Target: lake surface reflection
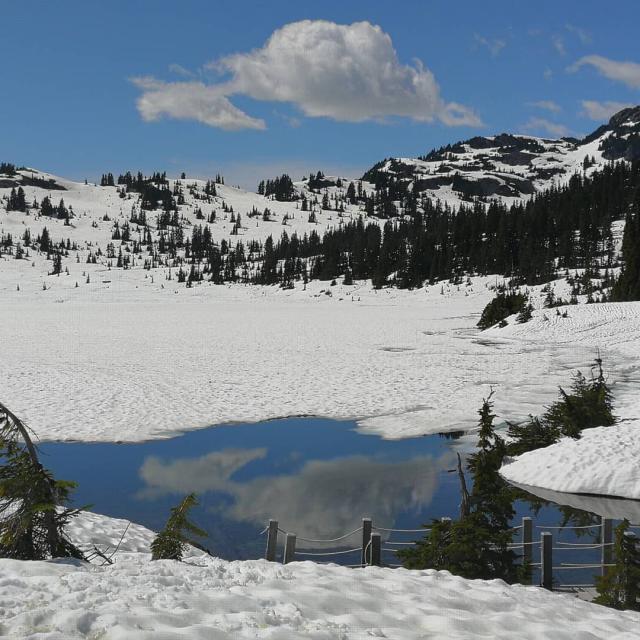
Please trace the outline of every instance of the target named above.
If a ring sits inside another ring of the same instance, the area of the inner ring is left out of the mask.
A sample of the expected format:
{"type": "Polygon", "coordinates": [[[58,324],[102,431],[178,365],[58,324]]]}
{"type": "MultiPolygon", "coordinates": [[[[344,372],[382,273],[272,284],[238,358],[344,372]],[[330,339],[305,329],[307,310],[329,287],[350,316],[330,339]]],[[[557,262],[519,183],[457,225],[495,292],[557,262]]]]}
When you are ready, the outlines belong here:
{"type": "MultiPolygon", "coordinates": [[[[457,517],[460,499],[457,474],[449,472],[456,466],[455,451],[469,451],[476,437],[435,435],[391,441],[357,432],[355,423],[311,418],[293,418],[248,425],[227,425],[195,431],[170,439],[131,444],[101,443],[45,443],[40,446],[44,463],[60,478],[78,481],[79,485],[74,495],[76,505],[90,504],[96,512],[136,522],[156,531],[163,527],[170,510],[186,493],[197,492],[201,504],[192,512],[192,519],[209,534],[201,543],[217,555],[228,560],[264,557],[266,538],[260,534],[270,519],[277,519],[282,529],[298,534],[298,551],[322,550],[323,546],[300,539],[333,539],[359,527],[363,517],[370,517],[379,528],[415,529],[437,517],[457,517]]],[[[561,494],[535,497],[525,493],[514,505],[516,526],[524,515],[534,516],[536,538],[545,526],[552,526],[559,539],[568,542],[598,537],[599,528],[585,529],[583,525],[598,525],[599,519],[585,511],[599,511],[591,502],[568,503],[561,494]],[[582,525],[579,530],[563,529],[567,523],[582,525]]],[[[598,550],[575,553],[570,560],[594,562],[598,550]]],[[[339,543],[345,549],[361,546],[361,534],[357,533],[339,543]]],[[[360,561],[357,553],[330,558],[345,564],[360,561]]],[[[395,541],[414,541],[420,533],[393,534],[395,541]]],[[[382,561],[392,564],[398,560],[389,551],[382,561]]],[[[576,577],[565,571],[558,579],[576,581],[576,577]]]]}
{"type": "MultiPolygon", "coordinates": [[[[91,504],[94,511],[136,522],[155,530],[162,527],[170,509],[186,493],[197,492],[201,504],[193,513],[193,519],[210,534],[202,543],[218,556],[231,559],[263,556],[265,539],[259,534],[270,518],[277,519],[283,529],[311,539],[336,537],[359,526],[363,517],[371,517],[378,527],[416,528],[435,517],[457,514],[459,499],[457,477],[447,471],[455,466],[454,442],[436,435],[393,441],[356,432],[354,422],[339,422],[323,419],[295,418],[248,425],[228,425],[191,432],[175,438],[132,444],[98,443],[44,443],[41,448],[46,464],[58,477],[78,481],[75,504],[91,504]]],[[[304,548],[304,540],[297,547],[304,548]]]]}

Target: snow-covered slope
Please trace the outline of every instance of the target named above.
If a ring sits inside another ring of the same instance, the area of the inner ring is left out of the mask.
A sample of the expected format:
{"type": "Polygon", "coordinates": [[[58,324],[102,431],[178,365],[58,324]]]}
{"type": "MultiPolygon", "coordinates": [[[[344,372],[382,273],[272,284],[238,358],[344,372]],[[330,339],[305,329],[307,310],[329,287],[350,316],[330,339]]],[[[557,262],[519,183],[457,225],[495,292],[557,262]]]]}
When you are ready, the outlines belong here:
{"type": "MultiPolygon", "coordinates": [[[[145,266],[150,267],[148,275],[163,280],[171,275],[174,280],[178,271],[175,260],[163,260],[160,268],[152,261],[144,239],[144,226],[134,221],[141,211],[141,195],[135,192],[123,193],[124,188],[116,186],[99,186],[72,181],[36,170],[17,170],[14,175],[0,174],[0,237],[4,246],[0,251],[0,292],[62,286],[80,287],[110,279],[109,269],[116,269],[121,241],[112,239],[117,227],[120,231],[129,224],[131,241],[138,241],[143,251],[133,254],[131,242],[122,248],[124,259],[129,258],[129,268],[140,274],[145,266]],[[46,227],[53,243],[69,240],[68,255],[62,258],[63,277],[51,283],[52,261],[32,245],[46,227]],[[40,209],[28,207],[35,201],[39,204],[47,197],[56,208],[62,198],[71,215],[68,222],[56,216],[45,216],[40,209]],[[28,211],[5,211],[12,189],[23,188],[28,211]],[[21,259],[14,259],[18,243],[24,251],[21,259]],[[25,240],[25,232],[31,236],[31,247],[25,240]],[[87,262],[90,256],[96,259],[95,264],[87,262]]],[[[309,199],[309,211],[301,211],[301,201],[281,202],[237,188],[221,184],[215,185],[217,196],[205,195],[206,181],[191,179],[167,181],[170,191],[181,191],[185,203],[177,205],[179,225],[159,228],[157,222],[162,212],[161,208],[145,211],[156,254],[161,235],[167,236],[178,230],[185,240],[190,240],[195,226],[207,226],[214,242],[219,246],[224,240],[231,250],[241,242],[247,251],[252,240],[263,242],[271,235],[276,242],[284,232],[301,236],[315,232],[322,236],[326,230],[366,214],[359,206],[344,203],[344,211],[321,209],[322,194],[310,191],[304,182],[297,183],[297,191],[309,199]]],[[[333,208],[335,193],[344,193],[345,188],[330,187],[324,190],[331,194],[333,208]]],[[[184,255],[184,248],[177,253],[184,255]]]]}
{"type": "Polygon", "coordinates": [[[530,197],[537,192],[567,182],[573,174],[584,171],[589,174],[611,160],[640,158],[640,106],[624,110],[613,116],[610,121],[582,140],[567,138],[557,140],[504,133],[499,135],[474,138],[435,150],[419,158],[389,158],[373,166],[363,178],[381,187],[398,182],[403,183],[416,193],[424,194],[431,199],[438,199],[454,207],[479,200],[499,199],[510,204],[530,197]]]}
{"type": "MultiPolygon", "coordinates": [[[[153,536],[147,530],[130,535],[130,527],[110,567],[71,561],[29,562],[0,559],[0,637],[47,640],[104,639],[113,640],[206,639],[359,640],[372,637],[405,640],[429,638],[445,640],[485,638],[497,639],[576,640],[588,639],[629,640],[637,638],[640,613],[620,612],[534,587],[510,586],[501,581],[466,580],[443,571],[416,571],[371,567],[359,569],[297,561],[286,566],[261,560],[228,562],[193,553],[182,563],[171,561],[151,561],[140,542],[153,536]]],[[[79,542],[116,545],[126,523],[88,515],[79,542]]]]}

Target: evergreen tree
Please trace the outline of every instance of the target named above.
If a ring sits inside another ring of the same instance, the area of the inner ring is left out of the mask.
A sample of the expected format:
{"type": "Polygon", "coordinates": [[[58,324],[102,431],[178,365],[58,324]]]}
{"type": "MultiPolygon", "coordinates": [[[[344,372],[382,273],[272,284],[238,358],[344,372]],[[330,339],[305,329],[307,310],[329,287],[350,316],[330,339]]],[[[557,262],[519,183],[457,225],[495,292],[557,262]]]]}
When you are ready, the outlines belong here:
{"type": "Polygon", "coordinates": [[[622,249],[623,268],[619,278],[612,291],[612,299],[616,301],[623,301],[640,300],[640,191],[639,189],[635,213],[629,213],[626,218],[622,249]]]}
{"type": "Polygon", "coordinates": [[[12,188],[8,200],[7,211],[26,211],[26,201],[24,189],[20,185],[18,189],[12,188]]]}
{"type": "MultiPolygon", "coordinates": [[[[469,579],[487,579],[500,578],[511,583],[522,576],[522,569],[516,565],[517,556],[509,547],[513,537],[508,525],[514,515],[513,506],[514,492],[500,476],[498,472],[506,452],[504,441],[494,432],[491,396],[483,401],[480,411],[478,452],[472,455],[468,466],[473,478],[473,488],[468,497],[468,506],[463,509],[459,521],[435,520],[429,525],[430,532],[413,547],[397,552],[404,566],[413,569],[433,568],[446,570],[469,579]]],[[[463,499],[466,494],[466,486],[463,482],[463,499]]]]}
{"type": "Polygon", "coordinates": [[[263,193],[266,197],[273,195],[276,200],[281,201],[291,201],[296,199],[297,197],[293,183],[291,179],[287,174],[283,174],[283,175],[272,180],[261,181],[259,185],[259,192],[262,187],[263,193]]]}
{"type": "Polygon", "coordinates": [[[49,233],[46,227],[44,227],[40,236],[39,239],[40,250],[43,252],[49,252],[52,246],[50,238],[49,233]]]}
{"type": "Polygon", "coordinates": [[[350,182],[346,192],[346,197],[349,203],[353,205],[357,203],[356,197],[356,193],[355,186],[353,182],[350,182]]]}
{"type": "Polygon", "coordinates": [[[533,312],[533,307],[530,302],[526,302],[518,314],[516,318],[516,322],[520,324],[526,323],[532,318],[533,312]]]}
{"type": "Polygon", "coordinates": [[[83,553],[66,537],[65,528],[69,521],[79,513],[80,509],[66,507],[74,483],[55,479],[51,473],[42,466],[26,425],[5,406],[0,403],[0,458],[4,462],[0,468],[0,557],[5,557],[24,560],[39,560],[58,557],[68,557],[83,558],[83,553]]]}
{"type": "Polygon", "coordinates": [[[640,548],[637,538],[629,530],[630,523],[626,519],[616,527],[614,548],[615,566],[607,568],[605,575],[596,577],[596,588],[599,595],[594,599],[595,603],[618,609],[640,611],[640,548]]]}
{"type": "Polygon", "coordinates": [[[53,259],[53,269],[51,275],[56,275],[62,272],[62,258],[61,254],[58,252],[54,254],[53,259]]]}
{"type": "Polygon", "coordinates": [[[188,545],[199,546],[187,536],[191,534],[202,537],[206,536],[206,532],[199,528],[188,519],[189,510],[198,504],[195,493],[190,493],[175,507],[171,508],[171,513],[163,530],[157,534],[151,545],[152,560],[166,559],[181,560],[188,545]]]}
{"type": "Polygon", "coordinates": [[[544,416],[544,420],[557,429],[562,435],[579,438],[582,430],[595,427],[613,425],[616,421],[613,411],[613,400],[611,391],[606,381],[600,356],[595,359],[591,372],[591,377],[588,381],[579,370],[574,376],[570,394],[560,387],[560,399],[549,408],[544,416]]]}
{"type": "MultiPolygon", "coordinates": [[[[527,296],[521,293],[514,291],[509,291],[505,292],[499,292],[484,308],[477,326],[483,329],[489,328],[499,323],[515,313],[522,314],[527,306],[528,302],[527,296]]],[[[525,312],[524,318],[528,314],[525,312]]]]}
{"type": "Polygon", "coordinates": [[[55,208],[52,204],[49,197],[45,196],[42,201],[40,205],[40,211],[41,215],[46,216],[53,216],[55,212],[55,208]]]}
{"type": "Polygon", "coordinates": [[[518,425],[509,422],[508,433],[509,437],[508,454],[514,456],[555,443],[562,436],[578,438],[584,429],[615,424],[616,418],[613,412],[613,398],[604,374],[601,357],[595,359],[591,372],[591,379],[587,380],[580,371],[575,373],[569,394],[560,386],[560,397],[546,411],[541,417],[530,417],[528,421],[518,425]]]}
{"type": "Polygon", "coordinates": [[[0,174],[4,174],[10,176],[14,176],[16,172],[16,168],[14,164],[5,162],[0,162],[0,174]]]}

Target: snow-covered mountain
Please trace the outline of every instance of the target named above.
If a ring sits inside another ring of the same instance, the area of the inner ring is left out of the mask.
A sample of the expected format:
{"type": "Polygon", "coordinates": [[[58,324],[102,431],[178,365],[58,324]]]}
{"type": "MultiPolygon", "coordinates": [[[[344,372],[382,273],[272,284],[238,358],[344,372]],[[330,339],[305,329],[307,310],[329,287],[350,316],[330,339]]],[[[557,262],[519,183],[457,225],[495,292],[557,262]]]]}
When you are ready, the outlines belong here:
{"type": "Polygon", "coordinates": [[[567,181],[573,174],[585,170],[590,173],[608,161],[623,159],[630,160],[640,158],[640,106],[625,109],[614,115],[609,122],[581,140],[573,138],[551,139],[505,133],[486,137],[479,136],[434,150],[418,158],[393,157],[379,162],[364,174],[363,178],[380,188],[403,182],[412,191],[455,205],[476,200],[499,199],[509,203],[528,198],[537,192],[567,181]]]}
{"type": "MultiPolygon", "coordinates": [[[[70,275],[55,282],[74,288],[112,279],[109,270],[124,267],[132,281],[157,272],[160,279],[175,279],[197,226],[202,226],[222,251],[235,250],[250,256],[259,248],[252,241],[263,243],[270,235],[276,242],[283,233],[321,236],[328,230],[361,217],[382,225],[378,207],[369,206],[376,188],[385,189],[385,197],[395,202],[392,215],[403,214],[401,199],[411,190],[455,206],[468,201],[488,201],[495,197],[508,203],[520,201],[551,185],[565,182],[577,172],[592,172],[610,160],[640,158],[640,106],[621,111],[583,140],[566,139],[554,140],[507,134],[475,138],[433,151],[421,159],[391,158],[377,164],[359,180],[319,174],[291,184],[287,202],[223,184],[186,177],[181,179],[149,178],[140,183],[106,186],[72,181],[33,169],[0,164],[0,290],[46,289],[49,274],[59,274],[52,264],[52,254],[37,241],[45,229],[61,261],[57,268],[70,275]],[[10,200],[22,188],[22,204],[10,200]],[[167,245],[177,247],[177,251],[167,251],[167,245]]],[[[249,271],[260,266],[249,261],[249,271]]]]}

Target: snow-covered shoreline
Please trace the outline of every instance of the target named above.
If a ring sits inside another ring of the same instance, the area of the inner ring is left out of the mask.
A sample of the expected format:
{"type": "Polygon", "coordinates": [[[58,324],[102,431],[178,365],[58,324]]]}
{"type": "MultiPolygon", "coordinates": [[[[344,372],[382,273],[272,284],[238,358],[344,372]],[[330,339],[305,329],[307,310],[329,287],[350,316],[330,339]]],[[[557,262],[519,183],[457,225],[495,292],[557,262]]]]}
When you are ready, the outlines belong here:
{"type": "Polygon", "coordinates": [[[92,567],[72,563],[1,561],[0,566],[1,635],[6,637],[69,640],[79,638],[100,638],[131,640],[174,638],[230,639],[253,638],[348,640],[375,637],[408,640],[428,637],[451,640],[484,637],[495,639],[585,639],[598,638],[632,640],[640,623],[640,614],[616,611],[584,602],[572,596],[549,593],[540,588],[507,585],[501,581],[469,581],[444,572],[378,568],[354,569],[303,562],[284,566],[264,561],[227,562],[213,559],[198,562],[199,566],[168,561],[152,562],[139,554],[123,554],[113,567],[92,567]]]}
{"type": "MultiPolygon", "coordinates": [[[[260,560],[229,562],[192,552],[183,563],[172,561],[151,562],[147,550],[152,534],[143,528],[131,525],[111,566],[100,566],[74,561],[29,562],[0,559],[0,637],[60,640],[107,638],[111,640],[135,640],[169,638],[237,639],[244,638],[351,640],[374,637],[409,640],[428,637],[441,639],[504,638],[575,640],[597,638],[632,640],[640,623],[640,614],[609,609],[566,595],[550,593],[540,588],[509,585],[500,580],[467,580],[443,571],[416,571],[372,567],[357,569],[300,561],[285,566],[260,560]]],[[[116,545],[127,523],[92,514],[83,514],[70,530],[76,542],[116,545]]]]}

